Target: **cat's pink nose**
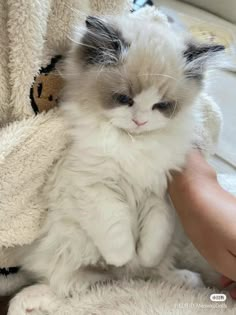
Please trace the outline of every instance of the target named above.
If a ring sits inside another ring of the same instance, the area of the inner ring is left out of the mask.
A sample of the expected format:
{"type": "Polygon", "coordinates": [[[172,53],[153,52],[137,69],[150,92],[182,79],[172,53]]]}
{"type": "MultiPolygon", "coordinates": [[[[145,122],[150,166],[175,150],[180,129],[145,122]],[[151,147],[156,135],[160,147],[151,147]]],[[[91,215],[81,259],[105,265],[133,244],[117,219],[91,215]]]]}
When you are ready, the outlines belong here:
{"type": "Polygon", "coordinates": [[[148,122],[146,121],[144,122],[140,122],[134,119],[131,120],[138,126],[142,126],[146,124],[148,122]]]}

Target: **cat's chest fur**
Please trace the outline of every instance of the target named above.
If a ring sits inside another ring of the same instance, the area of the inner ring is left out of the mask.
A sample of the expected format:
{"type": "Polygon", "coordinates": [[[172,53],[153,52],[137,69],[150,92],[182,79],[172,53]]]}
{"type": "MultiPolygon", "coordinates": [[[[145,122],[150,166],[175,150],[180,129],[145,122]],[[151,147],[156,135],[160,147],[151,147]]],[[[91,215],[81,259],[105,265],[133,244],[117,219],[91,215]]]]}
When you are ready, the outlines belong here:
{"type": "Polygon", "coordinates": [[[147,134],[133,137],[123,132],[117,131],[112,127],[107,135],[102,128],[84,132],[80,128],[72,147],[70,154],[78,160],[73,166],[84,172],[85,171],[92,176],[94,181],[101,182],[105,184],[113,183],[120,186],[126,187],[119,187],[125,191],[129,185],[134,193],[141,194],[145,191],[159,192],[163,192],[163,188],[166,187],[166,173],[171,169],[178,168],[184,161],[186,145],[177,144],[176,139],[172,139],[160,133],[147,134]]]}

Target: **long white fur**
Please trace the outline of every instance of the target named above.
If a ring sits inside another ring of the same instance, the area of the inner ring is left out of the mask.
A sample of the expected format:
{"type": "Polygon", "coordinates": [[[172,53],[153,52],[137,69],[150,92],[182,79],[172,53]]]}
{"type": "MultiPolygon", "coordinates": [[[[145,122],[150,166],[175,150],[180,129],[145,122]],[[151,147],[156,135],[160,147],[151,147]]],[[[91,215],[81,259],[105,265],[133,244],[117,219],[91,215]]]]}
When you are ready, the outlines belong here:
{"type": "Polygon", "coordinates": [[[68,85],[62,109],[71,135],[72,143],[63,159],[57,164],[45,190],[49,210],[48,217],[40,237],[23,253],[22,268],[31,274],[32,278],[49,286],[59,295],[68,296],[86,291],[92,283],[113,278],[159,276],[178,284],[185,283],[192,286],[201,285],[201,280],[197,275],[188,271],[175,270],[174,256],[178,247],[173,239],[176,221],[174,212],[170,206],[166,196],[167,178],[170,170],[179,169],[184,165],[186,154],[191,147],[196,116],[197,98],[200,91],[198,84],[185,81],[183,70],[184,65],[180,57],[184,44],[169,27],[165,19],[158,19],[159,30],[154,27],[156,20],[156,12],[150,9],[130,18],[124,17],[115,19],[117,23],[130,40],[135,37],[135,46],[132,55],[126,57],[129,69],[139,67],[139,75],[148,80],[155,75],[159,77],[159,84],[177,93],[182,106],[178,113],[171,119],[165,117],[160,113],[151,111],[151,106],[160,99],[159,90],[151,86],[136,97],[134,108],[121,107],[110,110],[102,109],[91,88],[104,73],[93,75],[94,81],[88,86],[83,86],[91,72],[85,72],[81,81],[81,68],[76,63],[73,54],[69,57],[67,71],[68,85]],[[146,125],[138,127],[132,122],[132,118],[149,121],[146,125]],[[143,28],[143,18],[147,25],[143,28]],[[146,53],[150,58],[143,59],[146,53]]]}

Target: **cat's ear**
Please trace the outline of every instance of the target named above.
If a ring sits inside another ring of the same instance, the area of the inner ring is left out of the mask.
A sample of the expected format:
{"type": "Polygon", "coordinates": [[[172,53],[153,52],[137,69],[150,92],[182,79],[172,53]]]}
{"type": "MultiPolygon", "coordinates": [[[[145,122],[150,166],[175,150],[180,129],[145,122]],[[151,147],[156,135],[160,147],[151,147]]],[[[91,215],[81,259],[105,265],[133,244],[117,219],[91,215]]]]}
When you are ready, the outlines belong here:
{"type": "Polygon", "coordinates": [[[201,80],[208,65],[214,65],[214,61],[216,61],[216,59],[215,59],[219,52],[223,51],[226,48],[222,45],[212,44],[200,44],[193,42],[187,43],[187,47],[183,54],[186,62],[186,70],[185,72],[188,77],[194,79],[201,80]]]}
{"type": "Polygon", "coordinates": [[[97,17],[89,16],[86,20],[86,26],[87,30],[85,34],[81,40],[81,44],[79,48],[80,52],[80,56],[83,61],[87,64],[94,65],[105,65],[105,66],[117,64],[121,59],[122,54],[123,50],[127,48],[127,44],[123,38],[121,32],[111,25],[105,21],[97,17]]]}

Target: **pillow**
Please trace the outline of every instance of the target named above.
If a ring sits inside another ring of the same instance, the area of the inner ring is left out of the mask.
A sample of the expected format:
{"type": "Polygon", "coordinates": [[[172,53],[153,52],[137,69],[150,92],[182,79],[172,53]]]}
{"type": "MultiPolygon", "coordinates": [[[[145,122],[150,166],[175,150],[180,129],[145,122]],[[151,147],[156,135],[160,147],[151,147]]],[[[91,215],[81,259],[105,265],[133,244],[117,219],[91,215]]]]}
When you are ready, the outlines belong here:
{"type": "Polygon", "coordinates": [[[236,1],[234,0],[187,0],[183,0],[181,1],[186,2],[202,8],[215,14],[226,19],[227,20],[236,23],[236,1]]]}

